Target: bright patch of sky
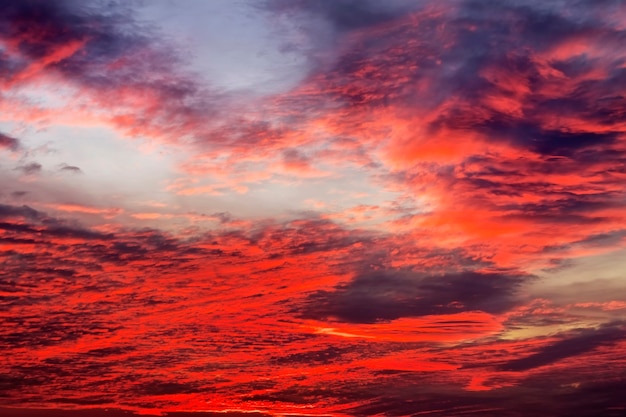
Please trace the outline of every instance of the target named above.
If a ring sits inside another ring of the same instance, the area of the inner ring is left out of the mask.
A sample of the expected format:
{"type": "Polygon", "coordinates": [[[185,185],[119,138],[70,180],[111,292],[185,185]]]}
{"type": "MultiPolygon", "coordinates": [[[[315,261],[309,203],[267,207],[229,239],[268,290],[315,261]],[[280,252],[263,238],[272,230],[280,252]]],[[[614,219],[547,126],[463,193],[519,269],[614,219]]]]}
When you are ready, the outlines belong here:
{"type": "MultiPolygon", "coordinates": [[[[268,18],[252,5],[240,1],[222,0],[191,0],[182,2],[170,0],[158,0],[144,3],[138,10],[139,16],[151,24],[158,21],[158,27],[167,38],[184,47],[191,57],[192,69],[202,75],[212,86],[226,91],[251,93],[257,95],[273,94],[286,91],[297,85],[307,74],[307,60],[302,51],[286,50],[282,31],[283,40],[279,39],[276,27],[268,18]]],[[[288,29],[289,24],[281,24],[281,30],[288,29]]]]}

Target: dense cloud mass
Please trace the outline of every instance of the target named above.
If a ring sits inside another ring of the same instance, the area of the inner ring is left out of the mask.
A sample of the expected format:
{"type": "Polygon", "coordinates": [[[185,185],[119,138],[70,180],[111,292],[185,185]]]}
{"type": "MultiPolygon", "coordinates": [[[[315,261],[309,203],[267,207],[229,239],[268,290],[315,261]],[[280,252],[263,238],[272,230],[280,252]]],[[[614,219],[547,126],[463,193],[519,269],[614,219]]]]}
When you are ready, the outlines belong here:
{"type": "Polygon", "coordinates": [[[282,415],[385,416],[623,416],[626,361],[626,263],[626,4],[620,0],[442,0],[293,0],[156,2],[0,0],[0,355],[0,414],[10,416],[278,416],[282,415]],[[252,53],[259,64],[242,69],[252,53]]]}
{"type": "Polygon", "coordinates": [[[20,144],[19,140],[13,137],[4,134],[0,132],[0,147],[6,149],[13,151],[17,150],[20,146],[20,144]]]}
{"type": "Polygon", "coordinates": [[[332,293],[321,291],[311,296],[309,310],[306,314],[318,318],[327,318],[332,315],[348,322],[367,323],[382,320],[391,320],[400,318],[441,314],[450,314],[465,311],[482,311],[490,313],[501,313],[514,307],[513,295],[516,287],[523,281],[525,277],[508,276],[504,274],[468,272],[428,276],[404,271],[395,271],[391,273],[379,272],[372,272],[355,277],[350,283],[340,286],[332,293]]]}

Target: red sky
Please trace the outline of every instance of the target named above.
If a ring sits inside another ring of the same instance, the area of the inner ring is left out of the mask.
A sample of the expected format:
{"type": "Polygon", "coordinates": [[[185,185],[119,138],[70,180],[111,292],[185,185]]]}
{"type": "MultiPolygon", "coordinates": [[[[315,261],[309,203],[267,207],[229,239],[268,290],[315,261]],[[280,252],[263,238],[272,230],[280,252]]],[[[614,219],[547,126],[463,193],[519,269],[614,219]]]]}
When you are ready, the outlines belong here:
{"type": "Polygon", "coordinates": [[[447,0],[443,1],[305,0],[107,2],[22,0],[0,2],[0,352],[0,413],[4,416],[315,416],[622,416],[626,409],[626,49],[626,3],[620,0],[447,0]]]}

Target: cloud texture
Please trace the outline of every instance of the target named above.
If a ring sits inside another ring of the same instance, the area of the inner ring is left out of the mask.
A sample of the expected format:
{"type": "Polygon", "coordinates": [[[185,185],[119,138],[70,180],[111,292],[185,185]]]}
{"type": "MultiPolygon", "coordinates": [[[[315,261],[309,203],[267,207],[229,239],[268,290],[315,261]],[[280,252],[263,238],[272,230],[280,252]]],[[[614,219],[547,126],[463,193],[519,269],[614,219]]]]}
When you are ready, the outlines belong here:
{"type": "MultiPolygon", "coordinates": [[[[9,416],[166,415],[171,417],[225,415],[333,415],[620,416],[624,414],[626,289],[624,285],[626,226],[626,7],[621,0],[535,1],[448,0],[434,1],[271,0],[240,2],[217,1],[212,7],[226,22],[218,44],[242,48],[232,28],[244,23],[267,35],[252,46],[267,63],[258,75],[275,65],[278,74],[293,73],[293,87],[236,89],[193,64],[215,61],[228,71],[227,54],[196,57],[198,43],[218,43],[213,32],[198,31],[201,3],[29,1],[0,1],[0,351],[7,360],[0,367],[0,413],[9,416]],[[294,62],[272,61],[267,44],[294,62]],[[178,21],[174,26],[147,17],[166,15],[178,21]]],[[[251,85],[235,64],[231,75],[251,85]]]]}

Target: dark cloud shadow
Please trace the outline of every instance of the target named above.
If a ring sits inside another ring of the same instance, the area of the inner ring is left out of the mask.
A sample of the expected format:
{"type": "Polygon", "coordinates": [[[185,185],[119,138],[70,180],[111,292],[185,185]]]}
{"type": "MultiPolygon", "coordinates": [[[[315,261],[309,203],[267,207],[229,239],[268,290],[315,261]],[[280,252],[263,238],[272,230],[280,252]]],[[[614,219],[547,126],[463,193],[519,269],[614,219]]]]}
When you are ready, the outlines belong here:
{"type": "Polygon", "coordinates": [[[567,336],[562,340],[550,345],[541,348],[539,352],[527,357],[510,361],[500,366],[500,369],[504,371],[525,371],[543,366],[552,364],[563,359],[583,354],[602,346],[610,345],[622,340],[626,339],[626,326],[622,323],[608,324],[596,329],[587,329],[579,331],[567,336]]]}
{"type": "Polygon", "coordinates": [[[37,174],[42,171],[42,165],[39,163],[35,162],[31,162],[26,164],[18,166],[16,169],[26,175],[32,175],[37,174]]]}
{"type": "Polygon", "coordinates": [[[9,136],[1,132],[0,133],[0,149],[4,148],[5,149],[12,151],[16,151],[21,148],[21,144],[19,140],[11,136],[9,136]]]}
{"type": "Polygon", "coordinates": [[[531,277],[504,273],[481,273],[472,271],[434,275],[398,270],[370,271],[357,276],[349,283],[337,286],[334,291],[319,291],[310,295],[302,307],[301,313],[303,317],[321,319],[335,318],[342,321],[364,323],[393,320],[403,317],[413,317],[437,314],[447,314],[476,310],[491,313],[501,313],[516,305],[516,291],[519,286],[531,277]]]}

